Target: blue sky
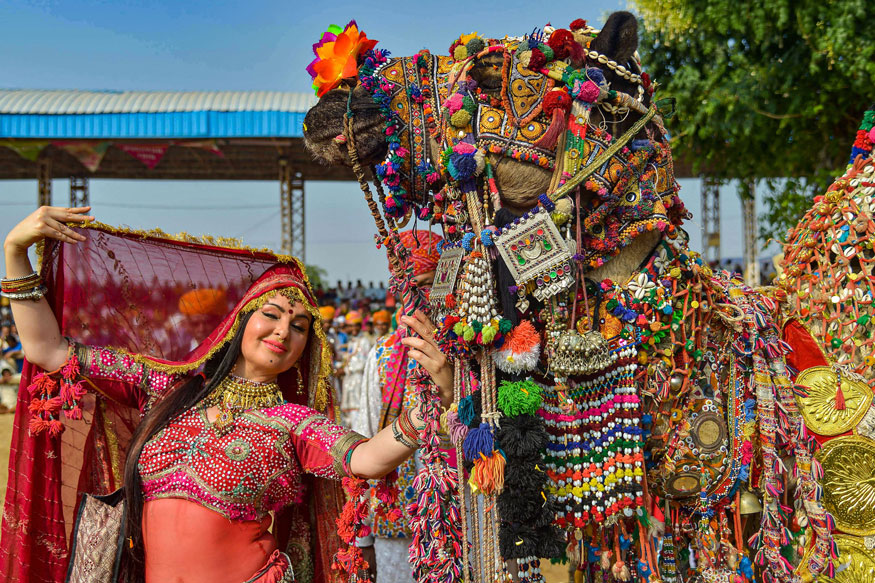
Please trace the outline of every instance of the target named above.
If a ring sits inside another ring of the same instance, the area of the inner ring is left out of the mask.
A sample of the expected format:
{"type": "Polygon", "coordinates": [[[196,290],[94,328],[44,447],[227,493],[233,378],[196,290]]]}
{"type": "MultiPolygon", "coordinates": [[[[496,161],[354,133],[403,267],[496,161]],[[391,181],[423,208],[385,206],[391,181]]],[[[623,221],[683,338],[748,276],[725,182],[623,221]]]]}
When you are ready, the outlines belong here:
{"type": "MultiPolygon", "coordinates": [[[[521,34],[548,23],[563,27],[577,17],[599,26],[610,11],[625,8],[625,0],[598,0],[585,3],[559,0],[547,3],[504,1],[497,10],[494,3],[448,0],[436,3],[412,2],[301,2],[257,1],[237,2],[180,0],[173,2],[6,0],[0,6],[0,87],[34,89],[195,90],[270,90],[310,92],[310,80],[304,69],[311,59],[311,45],[331,22],[343,25],[351,19],[392,54],[412,54],[423,48],[443,53],[455,37],[473,31],[492,37],[521,34]],[[533,6],[548,6],[540,15],[533,6]]],[[[221,182],[113,181],[91,181],[91,201],[98,219],[111,224],[239,237],[252,246],[279,248],[278,185],[273,182],[221,182]]],[[[373,223],[356,184],[351,183],[308,183],[307,188],[307,261],[327,269],[330,279],[375,280],[386,277],[385,257],[373,247],[373,223]]],[[[0,181],[0,233],[5,233],[36,204],[36,180],[30,181],[0,181]]],[[[725,188],[721,198],[724,256],[741,256],[741,238],[727,235],[741,232],[741,209],[733,188],[725,188]]],[[[695,216],[700,213],[698,181],[682,181],[682,197],[695,216]]],[[[54,181],[54,204],[69,204],[69,181],[54,181]]],[[[694,248],[700,249],[699,223],[688,224],[694,248]]]]}

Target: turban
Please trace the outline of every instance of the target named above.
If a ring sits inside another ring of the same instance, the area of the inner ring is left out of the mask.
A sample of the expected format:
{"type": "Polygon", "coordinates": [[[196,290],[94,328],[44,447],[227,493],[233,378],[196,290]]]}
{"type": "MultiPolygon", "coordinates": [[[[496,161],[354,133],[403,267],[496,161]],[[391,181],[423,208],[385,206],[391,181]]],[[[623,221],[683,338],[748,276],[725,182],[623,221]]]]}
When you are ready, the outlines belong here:
{"type": "Polygon", "coordinates": [[[351,311],[346,314],[345,319],[346,324],[361,324],[363,320],[361,313],[358,311],[351,311]]]}
{"type": "Polygon", "coordinates": [[[205,315],[218,315],[223,316],[228,313],[229,308],[226,295],[222,289],[205,288],[188,291],[180,297],[178,304],[179,311],[186,316],[205,315]]]}
{"type": "Polygon", "coordinates": [[[375,324],[384,323],[390,323],[391,319],[391,315],[389,311],[385,310],[380,310],[373,313],[372,319],[375,324]]]}
{"type": "Polygon", "coordinates": [[[332,306],[320,306],[319,311],[323,321],[327,321],[330,322],[334,317],[336,309],[332,306]]]}
{"type": "Polygon", "coordinates": [[[414,267],[413,275],[415,276],[435,270],[440,257],[437,248],[438,243],[444,240],[438,234],[423,230],[407,230],[399,233],[400,241],[410,253],[414,267]]]}

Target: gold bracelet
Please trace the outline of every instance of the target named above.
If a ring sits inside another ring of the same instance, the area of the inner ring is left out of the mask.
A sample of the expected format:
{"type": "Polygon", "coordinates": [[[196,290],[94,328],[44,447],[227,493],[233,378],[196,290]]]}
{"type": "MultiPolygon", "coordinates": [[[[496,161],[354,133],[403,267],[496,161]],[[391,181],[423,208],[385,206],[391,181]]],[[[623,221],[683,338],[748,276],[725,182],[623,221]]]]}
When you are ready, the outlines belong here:
{"type": "Polygon", "coordinates": [[[22,293],[30,291],[39,287],[42,285],[42,279],[40,275],[34,272],[29,275],[13,279],[3,278],[0,282],[0,291],[10,293],[22,293]]]}

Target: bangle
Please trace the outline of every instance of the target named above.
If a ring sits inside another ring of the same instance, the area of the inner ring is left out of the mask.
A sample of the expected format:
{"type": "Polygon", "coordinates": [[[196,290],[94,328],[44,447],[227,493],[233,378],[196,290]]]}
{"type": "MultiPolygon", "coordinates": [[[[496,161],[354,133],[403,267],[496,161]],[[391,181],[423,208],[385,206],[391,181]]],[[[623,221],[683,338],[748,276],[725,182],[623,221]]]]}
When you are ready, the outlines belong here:
{"type": "Polygon", "coordinates": [[[14,278],[2,278],[1,282],[5,285],[7,283],[12,283],[21,281],[29,279],[35,277],[39,277],[38,273],[35,271],[27,275],[14,278]]]}
{"type": "Polygon", "coordinates": [[[399,428],[409,440],[415,443],[419,443],[420,430],[417,429],[412,422],[410,415],[411,415],[411,410],[409,409],[405,411],[397,418],[399,422],[399,428]]]}
{"type": "Polygon", "coordinates": [[[13,292],[1,291],[0,296],[1,296],[13,301],[21,301],[25,300],[38,301],[44,297],[47,290],[45,286],[40,284],[39,286],[26,290],[13,292]]]}
{"type": "Polygon", "coordinates": [[[413,420],[413,408],[406,410],[407,420],[409,423],[411,428],[417,432],[417,434],[421,432],[425,429],[426,425],[425,421],[421,419],[421,424],[418,428],[413,420]]]}
{"type": "Polygon", "coordinates": [[[42,284],[42,280],[39,274],[35,272],[18,278],[3,278],[0,282],[0,291],[10,293],[22,293],[40,287],[42,284]]]}
{"type": "Polygon", "coordinates": [[[410,440],[403,430],[401,429],[399,421],[403,415],[399,415],[391,424],[394,439],[404,446],[410,449],[417,449],[418,445],[415,440],[410,440]]]}

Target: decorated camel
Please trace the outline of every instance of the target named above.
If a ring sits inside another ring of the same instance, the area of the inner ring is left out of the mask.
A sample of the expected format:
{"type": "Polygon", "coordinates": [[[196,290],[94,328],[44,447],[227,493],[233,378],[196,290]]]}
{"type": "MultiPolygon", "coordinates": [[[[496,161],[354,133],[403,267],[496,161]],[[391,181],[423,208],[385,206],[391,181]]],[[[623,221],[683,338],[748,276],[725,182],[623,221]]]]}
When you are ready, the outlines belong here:
{"type": "MultiPolygon", "coordinates": [[[[807,388],[793,381],[804,356],[823,357],[815,340],[799,325],[786,342],[781,293],[764,296],[729,273],[712,271],[688,245],[682,226],[687,213],[679,197],[663,118],[671,113],[671,102],[654,98],[656,87],[637,62],[637,20],[627,12],[616,12],[599,32],[578,19],[565,28],[546,27],[525,36],[490,40],[467,34],[454,41],[446,57],[424,52],[392,59],[359,32],[354,22],[321,38],[311,70],[320,101],[305,117],[306,145],[320,163],[352,165],[392,258],[396,229],[414,220],[422,228],[440,228],[446,238],[428,303],[440,347],[454,360],[457,400],[443,421],[460,458],[458,481],[447,471],[441,455],[428,455],[410,561],[419,580],[488,581],[511,575],[522,581],[540,581],[539,559],[569,560],[578,581],[711,582],[793,581],[814,576],[836,577],[835,522],[822,506],[817,440],[799,409],[807,388]],[[372,198],[368,178],[374,178],[378,201],[372,198]]],[[[415,304],[419,296],[405,279],[404,258],[394,253],[395,284],[415,304]]]]}

